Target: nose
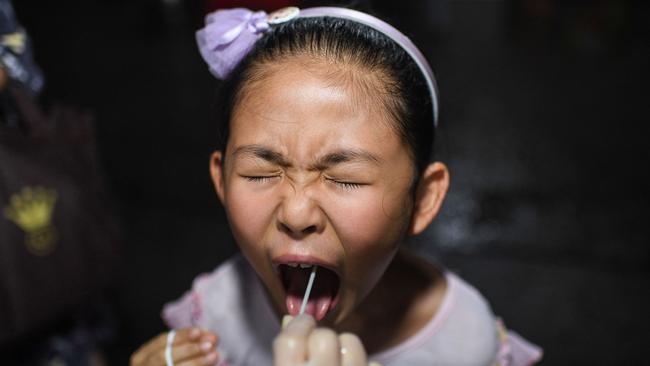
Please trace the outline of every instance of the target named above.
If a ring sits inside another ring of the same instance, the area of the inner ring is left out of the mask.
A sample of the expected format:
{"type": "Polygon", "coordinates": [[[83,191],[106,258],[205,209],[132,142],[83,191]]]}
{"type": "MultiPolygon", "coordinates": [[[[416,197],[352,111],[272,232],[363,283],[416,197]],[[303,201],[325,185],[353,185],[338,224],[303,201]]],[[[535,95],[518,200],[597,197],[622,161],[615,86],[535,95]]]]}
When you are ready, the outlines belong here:
{"type": "Polygon", "coordinates": [[[278,214],[278,226],[280,230],[286,233],[295,239],[299,239],[314,233],[321,232],[325,225],[324,214],[318,204],[303,191],[298,192],[294,191],[292,194],[285,197],[280,207],[278,214]]]}

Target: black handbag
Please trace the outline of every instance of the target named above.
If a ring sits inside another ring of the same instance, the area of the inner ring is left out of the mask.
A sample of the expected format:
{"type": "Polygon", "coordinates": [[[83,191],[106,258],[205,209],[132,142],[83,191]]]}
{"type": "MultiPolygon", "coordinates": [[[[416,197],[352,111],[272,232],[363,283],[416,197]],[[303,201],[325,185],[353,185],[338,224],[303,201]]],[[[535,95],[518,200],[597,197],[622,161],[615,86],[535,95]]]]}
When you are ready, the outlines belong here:
{"type": "Polygon", "coordinates": [[[0,349],[5,349],[22,340],[35,337],[40,332],[46,332],[63,319],[79,312],[113,281],[117,270],[121,232],[113,213],[112,205],[103,181],[96,154],[92,117],[73,108],[55,107],[45,114],[31,95],[18,84],[11,84],[1,93],[0,102],[0,349]]]}

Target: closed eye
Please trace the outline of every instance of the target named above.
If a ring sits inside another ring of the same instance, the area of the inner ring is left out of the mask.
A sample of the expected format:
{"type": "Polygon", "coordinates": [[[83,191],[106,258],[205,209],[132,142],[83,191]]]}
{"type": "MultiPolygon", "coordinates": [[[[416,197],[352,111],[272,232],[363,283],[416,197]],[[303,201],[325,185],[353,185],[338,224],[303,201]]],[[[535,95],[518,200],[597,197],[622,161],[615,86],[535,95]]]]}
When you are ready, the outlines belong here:
{"type": "Polygon", "coordinates": [[[244,178],[249,181],[259,183],[264,183],[269,181],[273,179],[279,177],[274,175],[275,176],[241,176],[244,178]]]}
{"type": "Polygon", "coordinates": [[[351,190],[358,189],[367,184],[365,184],[353,182],[340,181],[338,180],[327,178],[327,182],[328,181],[334,184],[340,188],[347,190],[351,190]]]}

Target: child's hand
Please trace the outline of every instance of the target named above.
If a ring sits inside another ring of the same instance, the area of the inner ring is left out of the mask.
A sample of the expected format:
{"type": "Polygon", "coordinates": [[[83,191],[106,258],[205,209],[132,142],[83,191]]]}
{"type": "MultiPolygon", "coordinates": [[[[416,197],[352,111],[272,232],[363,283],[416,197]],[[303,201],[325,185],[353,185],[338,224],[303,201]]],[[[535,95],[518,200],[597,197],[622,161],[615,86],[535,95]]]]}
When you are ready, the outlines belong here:
{"type": "MultiPolygon", "coordinates": [[[[217,363],[219,356],[216,350],[216,346],[218,341],[218,336],[211,332],[197,328],[185,328],[176,331],[171,348],[172,359],[175,366],[201,366],[214,365],[217,363]]],[[[131,356],[130,366],[167,366],[165,354],[167,345],[168,333],[163,333],[154,338],[142,346],[131,356]]]]}
{"type": "Polygon", "coordinates": [[[375,363],[368,364],[365,350],[358,337],[350,333],[338,334],[328,328],[317,328],[314,318],[308,315],[300,315],[292,319],[287,315],[283,321],[284,326],[282,331],[276,338],[273,345],[275,366],[297,366],[307,364],[311,366],[380,366],[375,363]]]}

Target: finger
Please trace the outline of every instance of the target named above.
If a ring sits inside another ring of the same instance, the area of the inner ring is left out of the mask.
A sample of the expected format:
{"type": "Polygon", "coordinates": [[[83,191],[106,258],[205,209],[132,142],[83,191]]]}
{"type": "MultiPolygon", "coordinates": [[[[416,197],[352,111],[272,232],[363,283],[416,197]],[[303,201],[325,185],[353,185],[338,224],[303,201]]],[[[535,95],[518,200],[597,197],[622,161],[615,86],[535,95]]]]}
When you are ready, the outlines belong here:
{"type": "Polygon", "coordinates": [[[307,343],[308,337],[316,325],[314,318],[308,315],[299,315],[294,318],[276,338],[273,345],[274,353],[274,364],[277,366],[289,366],[300,365],[306,360],[307,352],[307,343]]]}
{"type": "Polygon", "coordinates": [[[176,363],[198,357],[207,355],[212,352],[216,352],[216,344],[209,342],[204,342],[200,343],[194,342],[192,343],[188,343],[181,345],[172,347],[172,358],[175,364],[176,363]]]}
{"type": "Polygon", "coordinates": [[[174,339],[174,345],[178,344],[182,344],[188,342],[193,342],[198,340],[202,335],[205,331],[199,328],[194,327],[192,328],[184,328],[176,331],[176,335],[174,339]]]}
{"type": "Polygon", "coordinates": [[[204,330],[202,334],[198,340],[198,342],[202,343],[209,342],[215,345],[218,344],[219,339],[218,335],[210,331],[204,330]]]}
{"type": "Polygon", "coordinates": [[[336,333],[330,329],[324,328],[317,328],[310,334],[308,342],[308,357],[310,366],[323,366],[340,365],[341,359],[341,354],[340,350],[339,339],[336,333]]]}
{"type": "Polygon", "coordinates": [[[207,366],[216,365],[219,359],[218,352],[214,351],[206,355],[186,360],[175,364],[175,366],[207,366]]]}
{"type": "Polygon", "coordinates": [[[151,359],[153,354],[157,352],[159,353],[161,349],[165,350],[164,349],[166,342],[168,332],[166,332],[158,335],[152,339],[148,342],[142,345],[131,357],[130,361],[130,365],[133,366],[143,365],[145,361],[151,359]]]}
{"type": "Polygon", "coordinates": [[[344,333],[339,336],[340,349],[341,355],[341,366],[367,366],[367,359],[364,347],[359,339],[356,335],[349,333],[344,333]]]}
{"type": "MultiPolygon", "coordinates": [[[[166,365],[165,353],[169,334],[169,332],[165,333],[162,333],[140,348],[131,360],[133,365],[137,365],[142,364],[144,360],[158,364],[166,365]]],[[[195,342],[202,333],[201,329],[197,328],[184,328],[176,332],[171,346],[177,346],[185,344],[189,342],[195,342]]]]}
{"type": "Polygon", "coordinates": [[[288,324],[292,321],[294,317],[290,315],[285,315],[282,320],[282,329],[285,329],[288,324]]]}
{"type": "Polygon", "coordinates": [[[382,366],[381,364],[375,361],[371,361],[368,365],[369,366],[382,366]]]}
{"type": "MultiPolygon", "coordinates": [[[[173,344],[178,345],[191,341],[195,341],[201,336],[202,332],[200,328],[185,328],[176,331],[173,344]]],[[[141,347],[141,349],[145,349],[151,352],[166,347],[168,331],[160,334],[150,341],[141,347]]]]}

